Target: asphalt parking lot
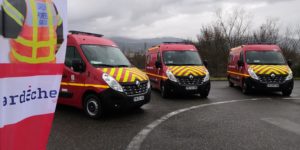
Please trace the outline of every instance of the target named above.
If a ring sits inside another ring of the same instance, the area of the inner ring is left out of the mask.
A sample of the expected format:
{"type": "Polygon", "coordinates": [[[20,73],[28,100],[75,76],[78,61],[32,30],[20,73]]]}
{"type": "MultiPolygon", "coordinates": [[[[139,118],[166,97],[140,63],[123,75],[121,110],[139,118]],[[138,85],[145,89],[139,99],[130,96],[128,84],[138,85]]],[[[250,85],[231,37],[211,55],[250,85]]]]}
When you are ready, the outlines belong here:
{"type": "Polygon", "coordinates": [[[56,112],[53,126],[48,145],[48,150],[105,150],[118,149],[122,150],[147,149],[161,150],[172,149],[228,149],[232,150],[239,149],[270,149],[279,150],[300,149],[300,81],[296,81],[293,93],[290,97],[283,97],[278,93],[271,93],[261,92],[249,95],[243,95],[239,88],[229,88],[226,81],[214,81],[208,99],[202,99],[197,96],[180,96],[169,99],[162,99],[158,91],[152,91],[152,101],[138,110],[127,112],[121,112],[112,114],[100,120],[95,120],[87,118],[82,111],[70,107],[62,106],[58,106],[56,112]]]}

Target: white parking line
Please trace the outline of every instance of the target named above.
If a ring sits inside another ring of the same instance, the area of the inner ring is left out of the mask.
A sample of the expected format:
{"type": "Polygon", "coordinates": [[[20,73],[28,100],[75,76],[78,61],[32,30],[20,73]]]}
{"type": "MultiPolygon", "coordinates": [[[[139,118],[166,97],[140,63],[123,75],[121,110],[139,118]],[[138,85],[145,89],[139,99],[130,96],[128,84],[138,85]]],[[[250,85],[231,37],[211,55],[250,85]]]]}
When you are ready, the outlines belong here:
{"type": "Polygon", "coordinates": [[[282,99],[289,100],[300,100],[300,98],[284,98],[282,99]]]}
{"type": "Polygon", "coordinates": [[[276,126],[286,130],[297,134],[300,135],[300,125],[289,120],[281,118],[264,118],[260,119],[268,123],[276,126]]]}
{"type": "Polygon", "coordinates": [[[143,142],[150,133],[152,131],[158,126],[169,119],[174,116],[182,113],[188,111],[192,110],[209,106],[225,104],[232,103],[249,101],[266,100],[271,98],[253,98],[253,99],[235,100],[219,102],[214,103],[204,104],[199,105],[177,110],[170,113],[164,116],[148,125],[137,134],[132,140],[127,147],[127,150],[139,150],[143,142]]]}

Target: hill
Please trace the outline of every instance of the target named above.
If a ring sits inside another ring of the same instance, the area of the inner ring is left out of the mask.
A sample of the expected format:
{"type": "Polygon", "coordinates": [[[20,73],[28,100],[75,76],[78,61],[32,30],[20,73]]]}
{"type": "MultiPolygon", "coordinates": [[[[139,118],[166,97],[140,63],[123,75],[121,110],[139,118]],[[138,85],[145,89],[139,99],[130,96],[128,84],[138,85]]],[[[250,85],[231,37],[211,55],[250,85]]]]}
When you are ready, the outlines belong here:
{"type": "Polygon", "coordinates": [[[110,39],[114,41],[120,48],[122,51],[127,52],[143,52],[147,50],[148,48],[161,43],[164,42],[179,42],[183,41],[183,39],[171,37],[154,38],[144,39],[137,39],[122,37],[110,37],[110,39]]]}

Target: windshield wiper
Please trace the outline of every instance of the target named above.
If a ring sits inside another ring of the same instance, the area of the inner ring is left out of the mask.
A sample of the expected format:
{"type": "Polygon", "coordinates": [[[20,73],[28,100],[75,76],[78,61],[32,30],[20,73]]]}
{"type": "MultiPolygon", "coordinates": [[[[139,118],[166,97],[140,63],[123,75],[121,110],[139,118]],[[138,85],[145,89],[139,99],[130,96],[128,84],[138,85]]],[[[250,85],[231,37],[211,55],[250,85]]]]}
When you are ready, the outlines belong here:
{"type": "Polygon", "coordinates": [[[203,64],[167,64],[165,65],[174,66],[199,66],[203,64]]]}
{"type": "Polygon", "coordinates": [[[283,63],[249,63],[247,64],[254,65],[286,65],[283,63]]]}
{"type": "Polygon", "coordinates": [[[165,65],[174,66],[181,66],[185,64],[167,64],[165,65]]]}
{"type": "Polygon", "coordinates": [[[104,64],[91,64],[98,67],[116,67],[114,65],[104,64]]]}
{"type": "Polygon", "coordinates": [[[116,65],[113,67],[130,67],[130,65],[116,65]]]}
{"type": "Polygon", "coordinates": [[[199,66],[203,64],[183,64],[181,65],[192,66],[199,66]]]}

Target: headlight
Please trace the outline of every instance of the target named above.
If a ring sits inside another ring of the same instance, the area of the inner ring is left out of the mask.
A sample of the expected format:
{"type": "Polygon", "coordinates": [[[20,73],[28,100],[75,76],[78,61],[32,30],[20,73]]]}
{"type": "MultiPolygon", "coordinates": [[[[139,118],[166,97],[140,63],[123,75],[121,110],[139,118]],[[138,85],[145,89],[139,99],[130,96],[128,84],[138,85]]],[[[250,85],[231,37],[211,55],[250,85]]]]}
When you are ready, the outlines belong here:
{"type": "Polygon", "coordinates": [[[102,77],[105,82],[114,90],[121,92],[123,92],[123,89],[121,85],[112,77],[106,73],[103,73],[102,77]]]}
{"type": "Polygon", "coordinates": [[[250,68],[249,67],[248,72],[251,77],[252,78],[258,80],[259,80],[259,78],[253,70],[254,69],[250,68]]]}
{"type": "Polygon", "coordinates": [[[206,74],[203,80],[203,82],[206,82],[210,80],[210,75],[208,71],[209,70],[206,70],[206,74]]]}
{"type": "Polygon", "coordinates": [[[169,70],[168,71],[167,69],[166,74],[169,79],[170,80],[174,82],[178,82],[176,78],[173,73],[169,70]]]}
{"type": "Polygon", "coordinates": [[[293,73],[290,69],[289,72],[289,73],[287,77],[286,76],[286,81],[289,80],[293,79],[293,73]]]}
{"type": "Polygon", "coordinates": [[[151,88],[151,84],[149,80],[147,84],[147,89],[150,89],[151,88]]]}

